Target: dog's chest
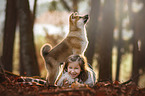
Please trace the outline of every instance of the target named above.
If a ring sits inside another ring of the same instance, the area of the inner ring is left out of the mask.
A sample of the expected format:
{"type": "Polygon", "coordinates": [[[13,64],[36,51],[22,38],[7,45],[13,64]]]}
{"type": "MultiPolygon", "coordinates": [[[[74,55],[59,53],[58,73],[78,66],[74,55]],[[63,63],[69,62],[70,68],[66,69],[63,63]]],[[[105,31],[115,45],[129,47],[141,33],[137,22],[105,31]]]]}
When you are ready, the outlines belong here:
{"type": "Polygon", "coordinates": [[[87,37],[85,38],[84,39],[82,43],[81,41],[82,48],[81,48],[83,52],[85,51],[88,45],[88,41],[87,37]]]}
{"type": "Polygon", "coordinates": [[[86,47],[88,44],[88,40],[87,35],[85,29],[84,31],[81,35],[82,41],[82,47],[86,47]]]}

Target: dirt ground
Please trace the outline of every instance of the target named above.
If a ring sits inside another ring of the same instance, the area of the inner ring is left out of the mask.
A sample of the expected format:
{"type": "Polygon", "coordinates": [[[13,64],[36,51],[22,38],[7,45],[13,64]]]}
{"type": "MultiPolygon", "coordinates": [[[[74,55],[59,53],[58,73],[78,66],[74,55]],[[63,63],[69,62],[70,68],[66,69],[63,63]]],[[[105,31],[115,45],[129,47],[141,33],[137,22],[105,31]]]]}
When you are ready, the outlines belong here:
{"type": "Polygon", "coordinates": [[[76,84],[74,84],[70,87],[66,87],[50,86],[49,85],[47,86],[43,84],[31,83],[32,84],[22,82],[21,80],[21,76],[16,75],[8,73],[2,74],[4,73],[0,73],[0,96],[145,96],[145,88],[140,88],[130,80],[123,83],[117,82],[119,81],[111,82],[98,82],[92,87],[88,87],[90,86],[85,85],[82,87],[81,87],[76,84]]]}

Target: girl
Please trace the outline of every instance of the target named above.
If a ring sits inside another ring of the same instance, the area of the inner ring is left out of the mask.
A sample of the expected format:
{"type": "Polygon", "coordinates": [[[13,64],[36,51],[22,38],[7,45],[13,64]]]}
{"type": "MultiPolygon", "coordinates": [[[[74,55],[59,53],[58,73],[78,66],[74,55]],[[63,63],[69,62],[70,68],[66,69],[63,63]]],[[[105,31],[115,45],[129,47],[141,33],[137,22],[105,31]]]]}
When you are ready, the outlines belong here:
{"type": "Polygon", "coordinates": [[[62,69],[59,74],[55,82],[56,85],[59,86],[68,86],[75,82],[77,82],[81,84],[86,84],[90,86],[93,86],[96,80],[95,75],[92,69],[88,67],[87,61],[85,56],[79,55],[73,55],[69,56],[63,65],[62,69]]]}

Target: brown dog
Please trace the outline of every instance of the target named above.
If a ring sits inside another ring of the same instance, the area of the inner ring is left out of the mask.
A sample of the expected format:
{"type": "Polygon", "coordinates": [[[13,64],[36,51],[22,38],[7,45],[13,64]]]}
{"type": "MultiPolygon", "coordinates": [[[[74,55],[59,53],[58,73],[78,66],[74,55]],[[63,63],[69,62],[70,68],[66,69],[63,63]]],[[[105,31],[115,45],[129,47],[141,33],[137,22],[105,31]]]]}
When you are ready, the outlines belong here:
{"type": "Polygon", "coordinates": [[[86,33],[85,25],[88,20],[88,15],[82,16],[81,16],[76,13],[72,13],[70,16],[69,21],[69,32],[66,38],[61,42],[53,48],[51,48],[51,45],[47,44],[45,44],[42,48],[41,52],[42,56],[44,59],[47,71],[47,78],[46,78],[49,84],[54,84],[56,78],[58,74],[60,63],[64,62],[67,57],[73,54],[84,54],[85,51],[87,47],[88,43],[88,41],[86,33]]]}

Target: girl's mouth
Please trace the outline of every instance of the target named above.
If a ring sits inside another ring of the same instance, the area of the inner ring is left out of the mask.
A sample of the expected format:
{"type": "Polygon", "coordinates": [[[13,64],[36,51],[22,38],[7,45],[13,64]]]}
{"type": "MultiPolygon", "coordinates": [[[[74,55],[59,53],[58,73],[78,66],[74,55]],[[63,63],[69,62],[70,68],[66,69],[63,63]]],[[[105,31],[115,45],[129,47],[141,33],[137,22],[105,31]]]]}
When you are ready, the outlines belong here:
{"type": "Polygon", "coordinates": [[[72,78],[75,78],[77,75],[78,74],[70,74],[72,78]]]}

